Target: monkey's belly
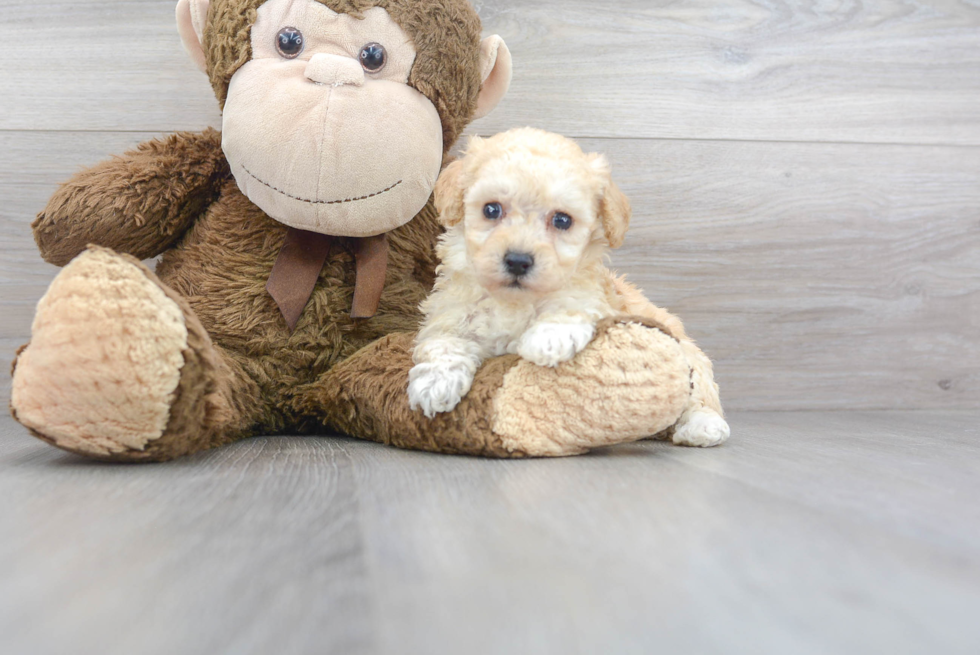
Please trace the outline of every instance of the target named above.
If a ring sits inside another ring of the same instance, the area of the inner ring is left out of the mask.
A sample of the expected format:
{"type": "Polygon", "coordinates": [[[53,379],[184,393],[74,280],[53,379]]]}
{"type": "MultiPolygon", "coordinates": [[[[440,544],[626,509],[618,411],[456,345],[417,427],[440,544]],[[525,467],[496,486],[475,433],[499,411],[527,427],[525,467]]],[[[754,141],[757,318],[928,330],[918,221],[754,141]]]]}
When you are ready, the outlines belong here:
{"type": "MultiPolygon", "coordinates": [[[[340,240],[333,248],[295,331],[291,332],[265,285],[284,241],[287,228],[266,215],[242,195],[232,181],[224,187],[221,196],[193,226],[174,249],[165,253],[156,271],[163,282],[185,297],[216,345],[238,354],[282,380],[309,381],[375,340],[391,332],[416,330],[418,322],[417,305],[426,291],[409,270],[389,266],[386,288],[378,314],[372,319],[356,321],[350,317],[355,278],[353,257],[340,240]]],[[[405,259],[397,254],[391,258],[396,262],[405,259]]]]}

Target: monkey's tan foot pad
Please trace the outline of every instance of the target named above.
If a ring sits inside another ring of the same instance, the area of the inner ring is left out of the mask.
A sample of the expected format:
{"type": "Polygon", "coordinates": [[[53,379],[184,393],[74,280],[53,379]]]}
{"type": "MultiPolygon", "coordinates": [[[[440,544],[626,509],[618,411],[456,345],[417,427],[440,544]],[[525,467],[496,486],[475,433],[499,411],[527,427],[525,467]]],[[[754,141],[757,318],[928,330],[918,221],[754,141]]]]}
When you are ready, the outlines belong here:
{"type": "Polygon", "coordinates": [[[63,269],[39,303],[33,326],[31,343],[19,354],[13,377],[11,407],[15,418],[42,438],[62,448],[84,455],[109,458],[122,453],[141,451],[165,433],[185,362],[183,353],[188,345],[188,331],[182,310],[141,263],[103,248],[90,248],[63,269]]]}
{"type": "Polygon", "coordinates": [[[603,321],[598,327],[592,343],[572,360],[551,369],[521,360],[510,369],[494,399],[494,417],[492,429],[507,450],[522,452],[530,456],[560,456],[580,454],[594,448],[639,440],[659,433],[675,424],[688,405],[691,393],[691,369],[678,341],[659,325],[640,318],[603,321]]]}

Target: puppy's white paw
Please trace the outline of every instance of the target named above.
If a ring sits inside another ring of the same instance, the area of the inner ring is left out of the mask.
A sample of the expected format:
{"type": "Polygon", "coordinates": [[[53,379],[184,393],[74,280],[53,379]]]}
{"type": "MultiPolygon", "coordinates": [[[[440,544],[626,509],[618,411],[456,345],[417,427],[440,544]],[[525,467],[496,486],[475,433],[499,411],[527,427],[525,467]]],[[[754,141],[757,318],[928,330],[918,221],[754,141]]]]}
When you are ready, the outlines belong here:
{"type": "Polygon", "coordinates": [[[720,445],[730,437],[730,429],[726,421],[716,413],[708,410],[693,412],[680,422],[675,430],[672,440],[677,445],[696,447],[712,447],[720,445]]]}
{"type": "Polygon", "coordinates": [[[590,343],[595,333],[594,325],[588,324],[538,323],[527,330],[521,338],[517,352],[522,358],[540,366],[554,367],[563,362],[570,360],[590,343]]]}
{"type": "Polygon", "coordinates": [[[444,362],[416,364],[410,372],[408,392],[411,410],[421,409],[428,418],[433,418],[438,414],[452,411],[470,390],[474,375],[472,368],[464,362],[444,362]]]}

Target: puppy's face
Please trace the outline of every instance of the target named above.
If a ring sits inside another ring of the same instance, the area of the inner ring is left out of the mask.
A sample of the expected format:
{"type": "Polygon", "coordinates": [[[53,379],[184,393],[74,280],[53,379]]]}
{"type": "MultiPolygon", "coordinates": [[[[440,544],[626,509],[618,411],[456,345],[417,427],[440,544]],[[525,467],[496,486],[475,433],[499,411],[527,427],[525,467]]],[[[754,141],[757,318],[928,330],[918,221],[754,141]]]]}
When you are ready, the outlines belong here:
{"type": "Polygon", "coordinates": [[[487,139],[472,139],[465,158],[448,167],[436,189],[436,201],[443,220],[448,226],[461,225],[467,260],[483,287],[495,294],[550,294],[565,286],[574,273],[587,261],[599,259],[609,246],[620,246],[629,220],[629,204],[610,179],[608,162],[599,155],[587,155],[571,140],[537,130],[519,129],[487,139]]]}
{"type": "Polygon", "coordinates": [[[593,240],[599,223],[595,199],[599,191],[597,181],[589,178],[586,162],[561,160],[550,156],[516,152],[509,152],[486,163],[465,195],[464,232],[468,258],[482,286],[491,291],[523,291],[540,294],[552,293],[562,287],[576,270],[593,240]]]}

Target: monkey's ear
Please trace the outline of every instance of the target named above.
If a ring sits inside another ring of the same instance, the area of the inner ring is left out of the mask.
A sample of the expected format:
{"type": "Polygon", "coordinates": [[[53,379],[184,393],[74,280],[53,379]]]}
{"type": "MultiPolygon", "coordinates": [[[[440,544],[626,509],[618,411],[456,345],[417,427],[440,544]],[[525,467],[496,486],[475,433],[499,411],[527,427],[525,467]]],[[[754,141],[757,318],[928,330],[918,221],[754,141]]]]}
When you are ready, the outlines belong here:
{"type": "Polygon", "coordinates": [[[176,10],[177,27],[185,48],[196,66],[203,72],[207,72],[206,57],[203,46],[204,33],[209,6],[209,0],[179,0],[176,10]]]}
{"type": "Polygon", "coordinates": [[[463,160],[456,160],[444,169],[437,182],[434,193],[435,206],[439,214],[439,221],[446,227],[452,227],[460,223],[464,218],[465,210],[464,203],[465,191],[462,186],[460,179],[463,168],[463,160]]]}
{"type": "Polygon", "coordinates": [[[629,200],[612,179],[610,166],[605,156],[593,154],[590,158],[592,167],[601,177],[605,178],[605,188],[599,204],[599,213],[606,238],[611,248],[619,248],[625,240],[625,235],[628,230],[632,214],[632,210],[629,200]]]}
{"type": "Polygon", "coordinates": [[[482,84],[474,119],[482,118],[490,114],[507,93],[512,79],[513,69],[512,56],[502,37],[495,35],[484,39],[481,45],[481,68],[482,84]]]}

